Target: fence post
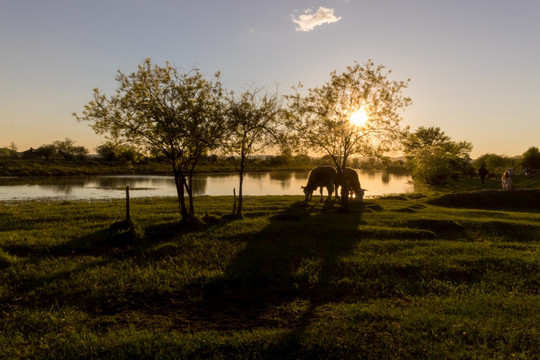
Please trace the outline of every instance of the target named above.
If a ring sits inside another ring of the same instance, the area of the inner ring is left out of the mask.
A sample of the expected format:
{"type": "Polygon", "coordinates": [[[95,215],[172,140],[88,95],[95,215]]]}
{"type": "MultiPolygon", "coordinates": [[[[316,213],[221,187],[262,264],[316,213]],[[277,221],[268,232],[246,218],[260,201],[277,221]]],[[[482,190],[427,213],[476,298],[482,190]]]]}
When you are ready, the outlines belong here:
{"type": "Polygon", "coordinates": [[[130,207],[129,190],[129,186],[126,186],[126,221],[130,222],[131,221],[130,216],[130,207]]]}

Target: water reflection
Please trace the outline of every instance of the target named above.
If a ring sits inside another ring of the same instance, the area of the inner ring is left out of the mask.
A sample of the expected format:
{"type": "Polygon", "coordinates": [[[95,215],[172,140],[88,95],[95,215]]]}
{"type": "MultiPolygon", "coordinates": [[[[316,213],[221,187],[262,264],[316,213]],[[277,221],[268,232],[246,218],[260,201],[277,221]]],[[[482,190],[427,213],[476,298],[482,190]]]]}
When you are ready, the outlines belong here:
{"type": "Polygon", "coordinates": [[[193,195],[200,196],[200,195],[204,195],[206,193],[207,183],[207,178],[205,177],[194,177],[192,180],[192,189],[193,195]]]}
{"type": "MultiPolygon", "coordinates": [[[[98,199],[121,198],[125,196],[125,187],[130,186],[130,197],[145,197],[176,196],[176,190],[173,176],[90,176],[88,177],[48,177],[18,178],[10,177],[0,178],[0,200],[30,199],[51,197],[65,199],[98,199]]],[[[307,183],[308,171],[292,172],[275,172],[248,173],[245,177],[243,191],[244,195],[302,195],[300,187],[307,183]]],[[[361,186],[369,191],[366,195],[375,196],[387,194],[404,193],[413,191],[409,176],[405,175],[372,171],[368,172],[359,171],[361,186]]],[[[213,174],[193,176],[193,194],[197,196],[206,195],[214,196],[223,195],[232,195],[235,188],[238,194],[238,174],[213,174]]]]}
{"type": "Polygon", "coordinates": [[[381,175],[381,180],[383,184],[388,184],[390,181],[390,175],[387,171],[383,171],[381,175]]]}
{"type": "Polygon", "coordinates": [[[286,189],[290,187],[291,181],[293,174],[290,172],[270,172],[269,175],[270,180],[276,181],[279,182],[282,189],[286,189]]]}

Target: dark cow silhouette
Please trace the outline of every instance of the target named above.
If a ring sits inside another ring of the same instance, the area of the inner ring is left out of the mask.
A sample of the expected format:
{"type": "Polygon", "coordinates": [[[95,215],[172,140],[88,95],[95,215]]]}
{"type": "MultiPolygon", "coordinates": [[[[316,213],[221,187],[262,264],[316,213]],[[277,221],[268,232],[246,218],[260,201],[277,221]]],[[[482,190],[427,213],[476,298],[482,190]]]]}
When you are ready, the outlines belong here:
{"type": "Polygon", "coordinates": [[[342,174],[338,175],[336,182],[336,197],[338,194],[338,190],[339,186],[344,186],[344,181],[346,181],[348,190],[354,192],[356,200],[362,202],[366,190],[361,188],[360,182],[358,176],[358,174],[355,169],[349,168],[348,167],[343,170],[342,174]]]}
{"type": "Polygon", "coordinates": [[[334,186],[336,181],[337,171],[332,167],[324,166],[322,167],[318,167],[312,170],[309,176],[307,185],[300,187],[303,189],[305,196],[305,201],[308,202],[311,198],[314,190],[320,187],[321,201],[323,200],[323,187],[326,187],[328,191],[328,197],[326,201],[331,200],[332,194],[334,190],[334,186]]]}

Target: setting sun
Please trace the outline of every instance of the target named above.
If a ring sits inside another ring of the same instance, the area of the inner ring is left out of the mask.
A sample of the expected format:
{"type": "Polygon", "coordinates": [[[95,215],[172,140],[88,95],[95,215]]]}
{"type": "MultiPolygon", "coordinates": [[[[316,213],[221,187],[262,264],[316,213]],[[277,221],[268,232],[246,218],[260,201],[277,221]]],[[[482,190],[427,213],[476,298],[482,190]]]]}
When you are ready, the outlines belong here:
{"type": "Polygon", "coordinates": [[[361,127],[365,124],[368,119],[368,117],[366,113],[363,109],[360,109],[356,111],[350,116],[350,122],[354,125],[361,127]]]}

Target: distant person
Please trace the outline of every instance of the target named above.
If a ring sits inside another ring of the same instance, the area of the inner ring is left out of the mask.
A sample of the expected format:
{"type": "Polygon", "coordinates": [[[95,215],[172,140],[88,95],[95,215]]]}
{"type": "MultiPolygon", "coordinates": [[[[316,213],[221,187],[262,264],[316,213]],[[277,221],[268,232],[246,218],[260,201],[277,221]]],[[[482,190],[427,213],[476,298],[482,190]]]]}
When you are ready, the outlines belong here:
{"type": "Polygon", "coordinates": [[[489,172],[488,171],[485,167],[484,164],[482,164],[478,171],[481,179],[481,183],[484,184],[486,176],[487,176],[489,172]]]}

